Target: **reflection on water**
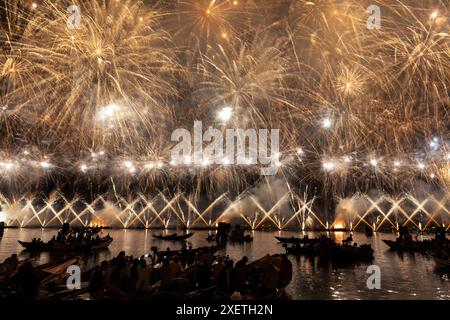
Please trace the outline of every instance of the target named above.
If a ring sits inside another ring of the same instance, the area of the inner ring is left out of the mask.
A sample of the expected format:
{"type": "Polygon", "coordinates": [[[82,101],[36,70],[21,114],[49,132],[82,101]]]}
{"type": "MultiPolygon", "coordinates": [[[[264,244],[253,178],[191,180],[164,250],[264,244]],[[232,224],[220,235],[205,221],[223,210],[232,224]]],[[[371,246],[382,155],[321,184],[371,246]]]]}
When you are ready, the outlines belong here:
{"type": "MultiPolygon", "coordinates": [[[[373,238],[367,238],[363,233],[354,233],[354,241],[359,244],[370,243],[374,250],[375,262],[381,269],[381,290],[369,290],[366,286],[367,276],[366,271],[368,264],[357,265],[349,267],[340,267],[321,261],[317,258],[296,257],[290,256],[294,269],[293,280],[287,288],[293,299],[450,299],[450,270],[441,270],[437,268],[433,260],[426,256],[418,254],[401,254],[387,251],[387,247],[381,239],[395,239],[395,235],[377,233],[373,238]]],[[[154,239],[151,234],[160,234],[160,231],[144,230],[106,230],[102,233],[110,233],[114,240],[109,249],[92,255],[82,257],[82,268],[87,269],[100,262],[104,259],[108,259],[116,255],[123,250],[129,255],[139,256],[145,253],[151,253],[151,246],[158,246],[161,250],[181,248],[181,244],[167,242],[154,239]]],[[[291,232],[253,232],[254,239],[253,243],[237,244],[228,244],[227,248],[217,253],[224,255],[228,255],[236,261],[245,255],[252,261],[265,255],[284,252],[284,248],[274,239],[273,235],[289,236],[298,234],[291,232]]],[[[45,241],[50,239],[57,231],[50,229],[7,229],[0,241],[0,260],[3,260],[12,253],[17,252],[21,258],[28,258],[29,254],[23,252],[17,240],[29,241],[35,237],[40,237],[45,241]]],[[[196,233],[189,240],[193,247],[205,246],[211,244],[206,241],[208,231],[193,231],[196,233]]],[[[38,263],[46,263],[50,257],[47,252],[34,257],[38,263]]],[[[341,233],[331,234],[340,240],[348,235],[341,233]]],[[[319,234],[310,232],[308,237],[315,237],[319,234]]]]}

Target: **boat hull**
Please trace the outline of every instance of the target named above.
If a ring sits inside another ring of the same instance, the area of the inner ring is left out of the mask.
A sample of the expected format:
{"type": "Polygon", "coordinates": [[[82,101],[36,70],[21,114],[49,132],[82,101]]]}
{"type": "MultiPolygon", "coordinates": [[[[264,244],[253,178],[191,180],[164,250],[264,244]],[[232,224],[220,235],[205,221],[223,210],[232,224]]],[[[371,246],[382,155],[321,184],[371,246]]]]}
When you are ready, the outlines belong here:
{"type": "Polygon", "coordinates": [[[85,244],[71,243],[72,244],[54,242],[40,243],[38,244],[30,242],[18,241],[26,250],[39,252],[40,251],[66,252],[80,252],[85,251],[105,249],[109,247],[113,240],[113,238],[105,238],[107,239],[102,239],[93,242],[89,244],[85,244]]]}
{"type": "Polygon", "coordinates": [[[153,236],[155,239],[167,241],[184,241],[194,235],[192,234],[194,233],[189,233],[187,234],[178,236],[174,236],[168,235],[170,236],[155,235],[153,236]]]}

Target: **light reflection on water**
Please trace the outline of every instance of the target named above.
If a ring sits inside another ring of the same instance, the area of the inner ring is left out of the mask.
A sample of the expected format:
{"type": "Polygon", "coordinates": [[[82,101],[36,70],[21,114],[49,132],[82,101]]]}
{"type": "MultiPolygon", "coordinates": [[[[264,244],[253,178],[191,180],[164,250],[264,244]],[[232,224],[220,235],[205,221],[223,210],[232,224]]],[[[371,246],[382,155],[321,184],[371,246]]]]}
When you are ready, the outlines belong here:
{"type": "MultiPolygon", "coordinates": [[[[354,241],[359,244],[370,243],[375,251],[375,258],[374,263],[381,267],[381,290],[370,290],[366,288],[367,273],[366,275],[367,264],[348,267],[338,267],[321,261],[317,258],[313,259],[290,256],[294,269],[293,279],[287,289],[291,296],[296,299],[450,299],[450,270],[441,270],[437,268],[433,260],[426,256],[418,254],[401,254],[387,251],[387,247],[381,239],[396,239],[394,234],[376,234],[371,238],[367,238],[363,233],[354,233],[354,241]]],[[[116,255],[123,249],[128,255],[139,256],[145,253],[151,253],[151,246],[158,246],[160,250],[181,248],[182,245],[154,239],[151,234],[161,234],[159,230],[106,230],[102,233],[110,233],[114,240],[109,249],[86,257],[82,257],[82,267],[86,269],[116,255]]],[[[265,255],[284,252],[284,248],[275,240],[274,235],[290,236],[299,234],[292,232],[258,232],[253,233],[254,239],[253,243],[239,244],[228,244],[226,249],[218,252],[219,254],[228,255],[236,261],[246,254],[251,262],[265,255]]],[[[19,254],[21,258],[28,258],[29,254],[23,252],[17,240],[29,241],[35,237],[40,237],[45,241],[50,239],[57,231],[53,229],[6,229],[3,238],[0,238],[0,260],[3,261],[6,257],[15,252],[19,254]]],[[[206,241],[208,231],[195,231],[194,236],[189,239],[193,247],[206,246],[211,244],[206,241]]],[[[37,263],[46,263],[50,257],[47,252],[35,257],[37,263]]],[[[342,233],[330,234],[338,239],[342,239],[348,235],[342,233]]],[[[308,233],[309,237],[316,237],[318,233],[308,233]]]]}

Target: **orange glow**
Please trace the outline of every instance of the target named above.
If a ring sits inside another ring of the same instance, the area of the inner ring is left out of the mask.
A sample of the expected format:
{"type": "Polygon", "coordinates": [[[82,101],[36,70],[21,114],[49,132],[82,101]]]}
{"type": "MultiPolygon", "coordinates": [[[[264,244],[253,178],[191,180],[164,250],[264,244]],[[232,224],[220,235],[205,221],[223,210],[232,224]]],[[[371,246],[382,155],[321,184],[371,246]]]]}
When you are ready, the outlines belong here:
{"type": "Polygon", "coordinates": [[[335,222],[332,228],[333,229],[343,229],[345,228],[345,224],[341,222],[335,222]]]}

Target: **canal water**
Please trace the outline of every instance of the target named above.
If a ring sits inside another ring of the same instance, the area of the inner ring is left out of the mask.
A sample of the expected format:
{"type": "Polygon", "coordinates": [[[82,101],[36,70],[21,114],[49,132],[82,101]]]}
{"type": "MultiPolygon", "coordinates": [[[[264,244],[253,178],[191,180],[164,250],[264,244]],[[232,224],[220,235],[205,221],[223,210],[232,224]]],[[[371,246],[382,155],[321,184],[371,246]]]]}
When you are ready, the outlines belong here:
{"type": "MultiPolygon", "coordinates": [[[[371,290],[367,288],[367,279],[371,275],[367,273],[368,264],[363,264],[345,267],[332,265],[317,258],[297,257],[293,256],[289,257],[293,265],[293,279],[286,290],[293,299],[434,299],[450,300],[450,270],[438,268],[432,258],[421,254],[415,254],[390,252],[381,239],[395,239],[395,234],[376,233],[374,237],[368,238],[362,233],[353,233],[353,239],[359,244],[370,243],[375,252],[373,264],[378,265],[381,271],[381,289],[371,290]]],[[[104,230],[103,234],[109,233],[114,239],[108,250],[82,257],[82,268],[89,268],[105,259],[109,259],[116,255],[123,250],[129,255],[140,256],[146,253],[151,253],[151,246],[157,246],[160,250],[181,248],[181,245],[155,239],[151,236],[162,232],[157,230],[130,230],[104,230]]],[[[253,243],[237,244],[229,243],[226,248],[217,253],[227,255],[236,261],[245,255],[252,261],[262,257],[267,254],[283,253],[285,248],[275,239],[273,235],[288,236],[303,236],[303,233],[287,232],[270,232],[254,231],[253,235],[254,239],[253,243]]],[[[49,240],[57,231],[56,229],[6,229],[4,235],[0,240],[0,262],[13,253],[18,253],[21,259],[30,257],[29,253],[24,252],[16,240],[31,241],[33,237],[41,238],[45,241],[49,240]]],[[[194,231],[195,233],[188,241],[194,247],[211,245],[206,240],[209,231],[194,231]]],[[[34,257],[37,264],[46,263],[51,258],[48,253],[43,253],[34,257]]],[[[348,236],[348,233],[331,233],[330,236],[340,240],[348,236]]],[[[309,237],[317,237],[319,233],[307,232],[309,237]]],[[[175,231],[168,231],[169,234],[175,231]]]]}

